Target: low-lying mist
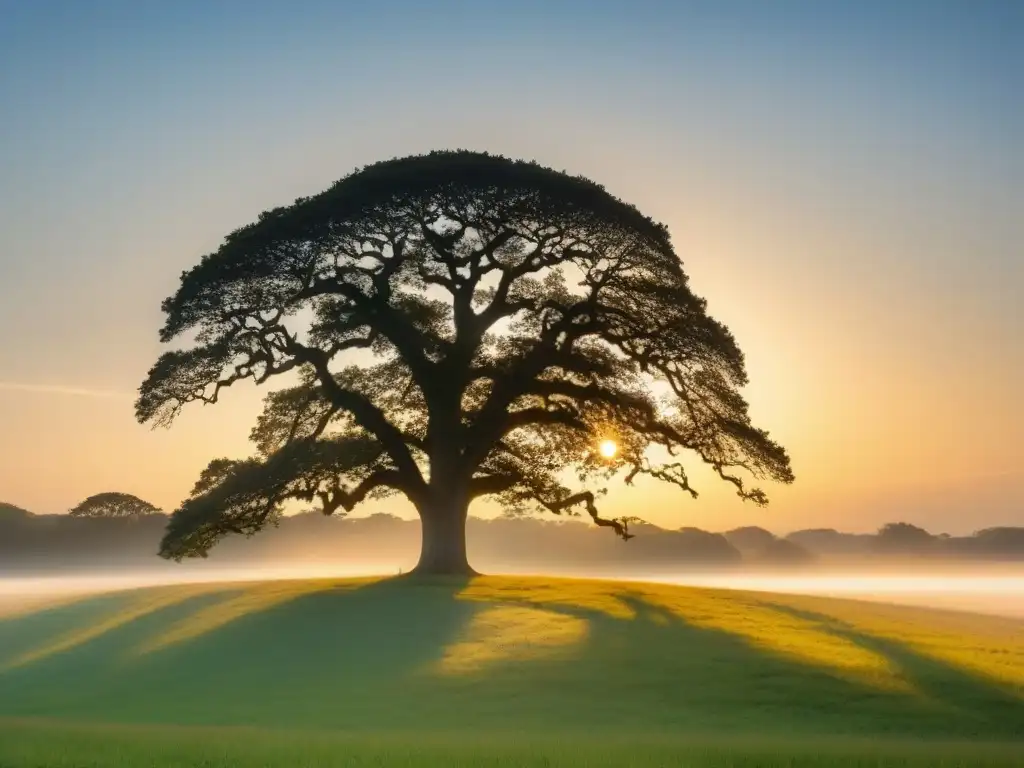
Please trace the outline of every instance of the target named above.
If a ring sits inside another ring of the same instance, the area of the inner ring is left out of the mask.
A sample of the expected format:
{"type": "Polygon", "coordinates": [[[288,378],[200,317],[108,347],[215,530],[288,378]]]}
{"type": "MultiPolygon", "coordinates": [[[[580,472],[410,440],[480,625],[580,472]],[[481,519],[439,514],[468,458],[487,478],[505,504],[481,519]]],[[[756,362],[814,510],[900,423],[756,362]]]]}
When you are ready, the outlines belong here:
{"type": "MultiPolygon", "coordinates": [[[[799,573],[696,571],[667,574],[662,571],[647,574],[631,569],[619,572],[604,568],[597,570],[575,569],[553,569],[547,574],[583,578],[610,578],[628,581],[647,581],[695,586],[847,598],[985,613],[1024,619],[1024,569],[973,576],[961,570],[929,573],[855,573],[818,569],[799,573]]],[[[392,565],[382,562],[346,568],[342,565],[312,564],[234,566],[176,565],[160,568],[66,572],[0,578],[0,603],[182,583],[392,575],[399,573],[392,565]]],[[[489,573],[536,575],[546,572],[510,565],[505,568],[488,569],[489,573]]]]}
{"type": "MultiPolygon", "coordinates": [[[[1024,616],[1024,528],[985,529],[967,537],[951,538],[901,523],[886,526],[876,534],[852,534],[815,528],[782,536],[754,526],[717,533],[694,528],[668,530],[649,525],[635,526],[635,538],[625,542],[594,526],[575,521],[470,518],[467,533],[471,561],[482,573],[531,574],[652,581],[715,587],[845,597],[1024,616]]],[[[176,583],[396,574],[414,567],[421,544],[418,522],[381,514],[351,519],[326,518],[317,514],[295,515],[253,537],[230,536],[215,546],[208,557],[176,563],[156,557],[168,518],[160,514],[128,519],[78,518],[62,515],[37,515],[8,505],[0,520],[0,602],[176,583]]]]}

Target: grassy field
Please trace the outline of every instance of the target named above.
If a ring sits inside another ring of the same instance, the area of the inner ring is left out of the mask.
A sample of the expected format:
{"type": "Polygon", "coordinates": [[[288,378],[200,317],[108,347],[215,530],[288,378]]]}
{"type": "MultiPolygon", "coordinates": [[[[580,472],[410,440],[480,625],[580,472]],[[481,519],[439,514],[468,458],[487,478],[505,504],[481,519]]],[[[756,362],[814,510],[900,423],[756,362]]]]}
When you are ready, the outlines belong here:
{"type": "Polygon", "coordinates": [[[1024,622],[850,601],[612,582],[485,577],[466,582],[316,580],[158,587],[45,604],[0,604],[0,768],[19,766],[432,766],[436,765],[667,766],[1024,766],[1024,622]]]}

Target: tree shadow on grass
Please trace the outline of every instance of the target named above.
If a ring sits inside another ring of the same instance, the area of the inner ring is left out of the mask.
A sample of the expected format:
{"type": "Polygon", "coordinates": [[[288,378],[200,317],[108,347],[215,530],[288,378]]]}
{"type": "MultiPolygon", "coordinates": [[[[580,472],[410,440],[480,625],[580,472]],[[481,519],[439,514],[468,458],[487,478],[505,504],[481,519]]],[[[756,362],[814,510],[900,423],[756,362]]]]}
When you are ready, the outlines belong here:
{"type": "Polygon", "coordinates": [[[151,614],[179,606],[185,611],[206,599],[228,592],[226,586],[215,591],[209,587],[205,589],[170,589],[165,588],[126,590],[64,601],[54,605],[43,605],[17,615],[0,618],[0,672],[25,665],[83,644],[110,631],[151,614]]]}
{"type": "Polygon", "coordinates": [[[632,619],[616,618],[602,612],[559,605],[543,607],[587,619],[589,630],[580,648],[568,651],[563,657],[494,669],[481,684],[492,688],[504,683],[533,690],[532,700],[515,713],[517,721],[551,718],[560,726],[587,729],[663,732],[750,732],[877,733],[879,713],[900,713],[903,699],[889,692],[859,687],[808,666],[773,655],[728,632],[690,625],[672,612],[625,594],[618,596],[635,612],[632,619]]]}
{"type": "MultiPolygon", "coordinates": [[[[600,587],[624,612],[542,592],[544,582],[526,583],[519,597],[497,591],[475,593],[468,581],[391,579],[373,582],[321,581],[315,590],[284,586],[273,600],[258,589],[227,584],[220,591],[161,606],[32,662],[0,672],[0,716],[35,716],[100,721],[372,730],[583,732],[602,735],[714,732],[795,735],[888,733],[939,738],[1012,736],[1010,721],[1021,714],[1018,707],[991,714],[1006,702],[979,681],[966,682],[939,663],[908,658],[906,650],[876,644],[870,648],[907,669],[923,693],[879,689],[775,653],[735,632],[698,625],[645,597],[641,590],[600,587]],[[970,721],[934,704],[960,694],[969,695],[980,715],[970,721]]],[[[0,649],[47,641],[117,607],[108,596],[0,624],[0,649]]],[[[818,616],[798,617],[819,626],[818,616]]],[[[722,598],[734,610],[743,603],[722,598]]]]}
{"type": "Polygon", "coordinates": [[[945,712],[950,720],[955,720],[957,729],[971,735],[995,735],[1024,738],[1024,700],[1019,689],[948,662],[920,653],[901,641],[867,633],[838,618],[773,602],[762,602],[765,607],[803,620],[817,623],[822,630],[884,656],[903,672],[916,688],[945,712]]]}
{"type": "MultiPolygon", "coordinates": [[[[843,670],[781,654],[737,632],[695,624],[669,609],[649,601],[642,591],[623,590],[615,596],[629,607],[632,618],[615,617],[603,611],[553,602],[538,604],[527,599],[502,602],[575,616],[587,623],[587,633],[577,646],[568,646],[562,652],[533,658],[509,657],[471,675],[482,695],[472,717],[490,726],[505,720],[537,727],[599,730],[603,732],[730,732],[812,736],[821,735],[925,737],[936,739],[967,738],[1019,738],[1022,734],[1011,726],[1020,709],[1006,710],[1000,692],[979,682],[975,691],[978,713],[973,719],[962,718],[927,686],[905,689],[883,687],[842,674],[843,670]]],[[[938,666],[932,673],[936,681],[955,680],[959,671],[938,666]]],[[[885,647],[873,646],[870,650],[899,665],[885,647]]],[[[814,625],[814,617],[799,617],[814,625]]]]}
{"type": "Polygon", "coordinates": [[[180,619],[223,597],[223,593],[183,594],[173,600],[137,600],[142,591],[132,591],[85,598],[77,602],[40,611],[0,623],[0,714],[34,716],[90,715],[94,698],[102,689],[119,649],[159,629],[163,624],[180,619]]]}
{"type": "MultiPolygon", "coordinates": [[[[337,582],[251,606],[228,620],[183,633],[198,616],[238,605],[248,588],[233,585],[200,597],[192,597],[113,624],[108,629],[42,657],[0,671],[0,715],[59,717],[115,721],[349,727],[388,723],[387,714],[402,720],[402,679],[436,655],[436,650],[454,639],[474,608],[452,598],[465,583],[422,586],[407,581],[337,582]],[[169,643],[153,642],[176,632],[180,638],[169,643]]],[[[124,596],[95,598],[21,618],[4,628],[7,650],[23,653],[26,646],[44,646],[127,610],[124,596]]]]}

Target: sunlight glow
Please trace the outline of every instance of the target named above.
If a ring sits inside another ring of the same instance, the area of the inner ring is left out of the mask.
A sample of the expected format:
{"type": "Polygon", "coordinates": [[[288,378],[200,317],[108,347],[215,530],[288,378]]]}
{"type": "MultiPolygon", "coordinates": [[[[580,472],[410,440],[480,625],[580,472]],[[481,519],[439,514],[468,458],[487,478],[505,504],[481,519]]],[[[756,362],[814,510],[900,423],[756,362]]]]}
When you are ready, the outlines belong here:
{"type": "Polygon", "coordinates": [[[617,454],[618,447],[615,441],[611,440],[605,440],[600,443],[599,449],[600,453],[604,458],[609,459],[613,458],[617,454]]]}

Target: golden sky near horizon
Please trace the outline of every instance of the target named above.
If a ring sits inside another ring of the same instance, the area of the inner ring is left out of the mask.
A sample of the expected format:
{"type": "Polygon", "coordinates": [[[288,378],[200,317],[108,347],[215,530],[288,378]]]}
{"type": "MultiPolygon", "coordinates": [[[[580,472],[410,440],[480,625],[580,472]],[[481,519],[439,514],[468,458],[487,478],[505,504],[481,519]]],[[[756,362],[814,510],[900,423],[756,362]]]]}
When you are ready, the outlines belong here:
{"type": "MultiPolygon", "coordinates": [[[[1019,110],[1006,104],[1013,74],[985,58],[1003,50],[993,41],[998,24],[953,25],[934,41],[916,36],[914,18],[867,43],[818,18],[815,39],[794,59],[787,23],[744,46],[714,45],[699,25],[727,29],[730,20],[696,20],[692,50],[656,35],[659,19],[581,21],[620,35],[629,59],[584,47],[559,47],[529,36],[491,41],[490,55],[468,70],[455,53],[424,52],[436,72],[428,74],[416,56],[383,65],[372,81],[309,75],[309,57],[348,73],[358,55],[334,51],[326,33],[300,48],[261,49],[258,21],[240,29],[230,56],[217,47],[216,26],[153,38],[145,49],[124,27],[67,43],[26,16],[18,23],[40,35],[37,48],[9,47],[0,56],[0,71],[24,73],[0,84],[0,103],[20,105],[0,144],[0,499],[39,512],[63,511],[91,493],[121,489],[173,510],[211,457],[244,455],[261,394],[249,385],[230,391],[216,407],[191,406],[169,431],[154,431],[133,421],[133,392],[159,354],[160,301],[175,290],[179,274],[261,211],[319,191],[360,164],[436,148],[484,149],[584,174],[668,226],[696,293],[709,299],[709,312],[732,329],[748,360],[752,417],[789,449],[797,479],[792,488],[766,487],[773,504],[765,510],[741,502],[708,473],[694,473],[700,500],[646,481],[611,493],[604,513],[637,512],[658,525],[722,529],[753,523],[781,532],[810,526],[867,531],[896,518],[950,533],[1024,521],[1024,314],[1018,306],[1024,285],[1024,172],[1019,110]],[[465,99],[429,96],[435,73],[465,99]],[[538,54],[536,70],[513,66],[522,45],[538,54]],[[59,43],[64,54],[36,71],[27,65],[59,43]],[[269,93],[281,103],[264,110],[269,93]]],[[[403,511],[389,500],[365,510],[403,511]]],[[[411,51],[425,43],[409,29],[411,51]]]]}
{"type": "MultiPolygon", "coordinates": [[[[729,226],[729,215],[712,211],[717,200],[705,192],[707,212],[694,211],[695,200],[679,208],[690,212],[668,222],[697,292],[708,297],[711,313],[731,326],[748,358],[751,383],[746,392],[755,422],[770,430],[791,452],[798,481],[791,487],[768,487],[773,503],[765,510],[740,502],[710,473],[696,472],[699,501],[650,481],[613,492],[606,502],[608,512],[639,511],[653,523],[718,528],[750,523],[783,530],[814,526],[865,529],[895,517],[955,531],[1019,520],[1022,418],[1011,406],[1021,379],[1003,339],[977,315],[944,323],[944,302],[933,295],[913,295],[913,276],[882,272],[874,276],[833,264],[815,264],[813,254],[841,243],[826,221],[787,233],[768,212],[762,222],[748,215],[743,230],[729,226]],[[798,277],[774,267],[786,254],[797,264],[798,277]],[[948,349],[961,349],[951,360],[948,349]]],[[[155,342],[160,294],[173,291],[178,270],[149,268],[153,288],[141,322],[131,328],[108,327],[100,337],[85,336],[78,350],[55,344],[55,359],[38,368],[69,371],[64,375],[24,377],[45,387],[0,385],[0,420],[5,426],[0,482],[4,499],[37,511],[61,511],[91,493],[114,488],[135,493],[172,510],[210,458],[248,454],[247,435],[260,408],[261,391],[247,384],[227,393],[219,405],[189,407],[170,430],[151,430],[134,422],[132,391],[160,350],[155,342]]],[[[668,192],[674,180],[653,174],[602,178],[596,169],[585,171],[629,199],[618,187],[647,188],[661,182],[668,192]]],[[[869,246],[848,233],[840,245],[851,255],[869,246]]],[[[196,254],[216,247],[216,237],[210,238],[196,254]]],[[[399,509],[388,500],[373,508],[399,509]]],[[[188,254],[175,254],[178,262],[187,264],[188,254]]]]}

